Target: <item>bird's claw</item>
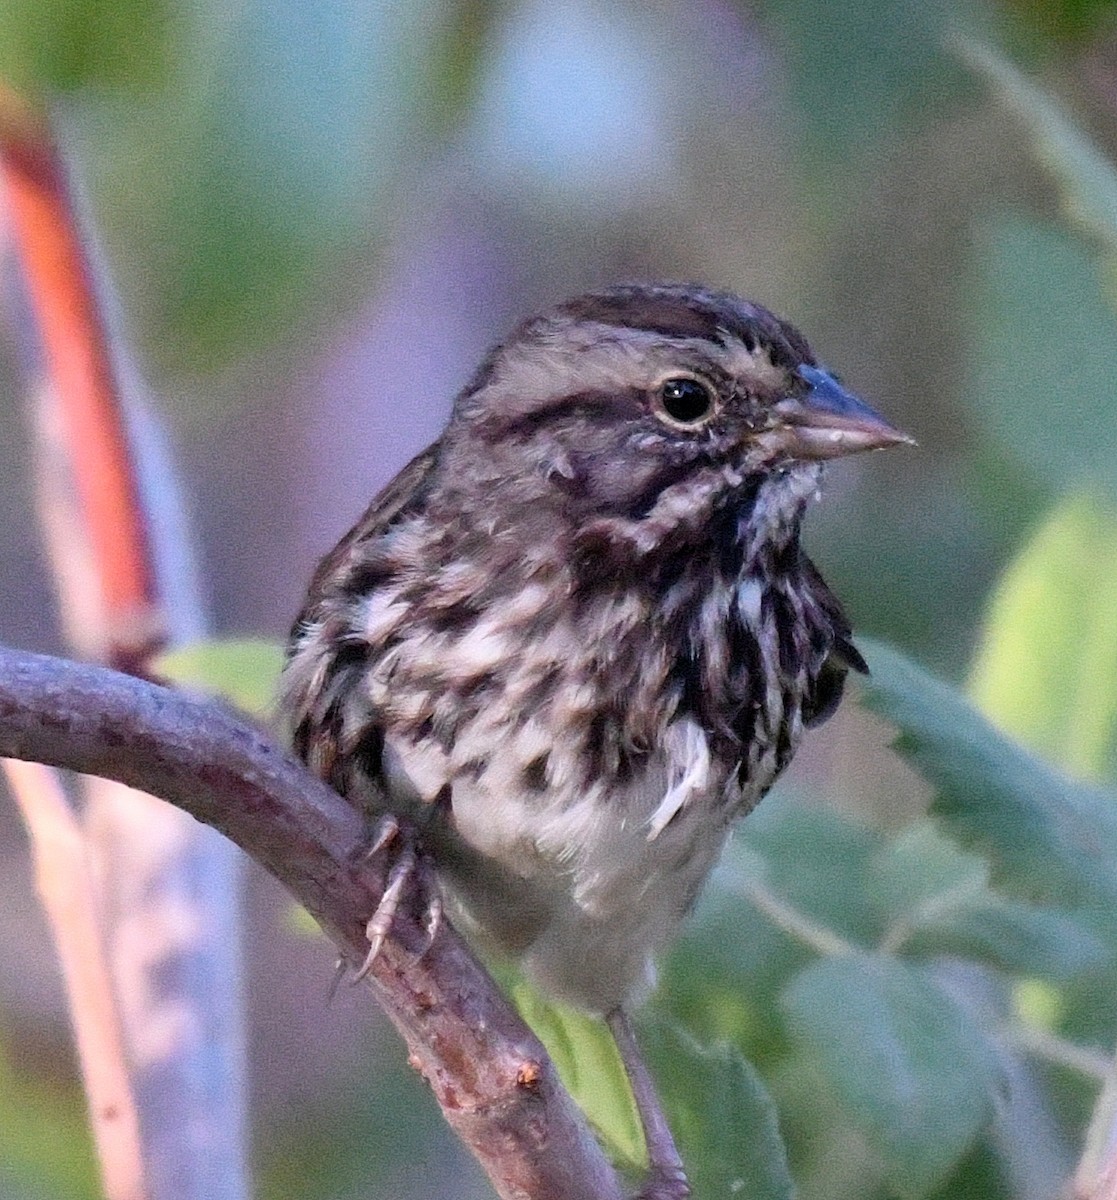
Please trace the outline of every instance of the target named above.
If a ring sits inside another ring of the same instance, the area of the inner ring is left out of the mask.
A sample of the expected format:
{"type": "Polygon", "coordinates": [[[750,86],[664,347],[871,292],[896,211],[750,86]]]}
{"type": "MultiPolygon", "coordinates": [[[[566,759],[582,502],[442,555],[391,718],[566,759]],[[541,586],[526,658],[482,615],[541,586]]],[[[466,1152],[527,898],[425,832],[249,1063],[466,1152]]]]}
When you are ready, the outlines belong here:
{"type": "Polygon", "coordinates": [[[652,1177],[645,1181],[644,1185],[631,1200],[688,1200],[692,1193],[686,1174],[680,1171],[663,1174],[653,1171],[652,1177]]]}
{"type": "Polygon", "coordinates": [[[388,937],[405,896],[410,888],[418,889],[421,895],[423,912],[422,922],[428,938],[421,954],[430,948],[441,924],[442,904],[437,882],[427,860],[420,851],[415,830],[390,813],[379,821],[370,844],[363,857],[367,861],[389,852],[393,860],[389,868],[385,887],[375,910],[366,925],[366,934],[369,944],[364,960],[350,977],[351,983],[358,983],[368,976],[388,937]]]}
{"type": "Polygon", "coordinates": [[[631,1200],[687,1200],[691,1195],[691,1189],[678,1151],[647,1067],[639,1051],[631,1024],[623,1009],[617,1008],[606,1015],[606,1021],[613,1037],[628,1078],[644,1134],[649,1169],[645,1183],[631,1200]]]}

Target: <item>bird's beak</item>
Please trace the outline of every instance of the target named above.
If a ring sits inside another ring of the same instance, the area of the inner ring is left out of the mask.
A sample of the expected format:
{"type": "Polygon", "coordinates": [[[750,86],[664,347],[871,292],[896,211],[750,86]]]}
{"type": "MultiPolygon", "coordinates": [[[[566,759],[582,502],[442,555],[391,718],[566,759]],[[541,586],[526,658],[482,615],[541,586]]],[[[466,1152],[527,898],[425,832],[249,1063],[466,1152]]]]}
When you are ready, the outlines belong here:
{"type": "Polygon", "coordinates": [[[773,442],[772,449],[797,459],[822,460],[862,451],[902,444],[915,445],[914,439],[893,426],[868,405],[846,390],[827,371],[811,366],[801,366],[797,372],[810,388],[802,397],[787,397],[774,407],[779,422],[767,435],[773,442]]]}

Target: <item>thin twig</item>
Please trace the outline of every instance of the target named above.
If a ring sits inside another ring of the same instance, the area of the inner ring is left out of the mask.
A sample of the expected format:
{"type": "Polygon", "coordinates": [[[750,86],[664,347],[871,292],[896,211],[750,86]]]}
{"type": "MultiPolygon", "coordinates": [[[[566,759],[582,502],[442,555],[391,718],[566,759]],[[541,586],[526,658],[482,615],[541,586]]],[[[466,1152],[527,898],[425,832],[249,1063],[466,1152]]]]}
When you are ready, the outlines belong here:
{"type": "MultiPolygon", "coordinates": [[[[66,167],[44,116],[0,89],[0,172],[33,319],[38,358],[28,365],[28,392],[38,437],[36,471],[39,512],[52,562],[62,621],[75,653],[136,673],[149,675],[153,650],[201,634],[205,623],[189,567],[190,553],[169,465],[133,386],[125,396],[123,349],[113,341],[104,311],[109,287],[79,217],[66,167]]],[[[227,845],[165,805],[111,782],[86,780],[83,823],[101,887],[96,898],[104,936],[94,944],[108,953],[141,1121],[146,1180],[157,1200],[241,1200],[248,1195],[237,862],[227,845]]],[[[71,990],[68,999],[78,1027],[86,995],[71,990]]],[[[71,944],[55,931],[60,953],[71,944]]]]}
{"type": "Polygon", "coordinates": [[[979,881],[967,881],[930,897],[910,911],[895,919],[886,929],[877,946],[878,953],[896,956],[907,941],[924,926],[944,917],[971,901],[982,892],[983,884],[979,881]]]}
{"type": "Polygon", "coordinates": [[[1072,1043],[1051,1033],[1020,1022],[1014,1022],[1003,1030],[1004,1036],[1015,1045],[1032,1055],[1047,1062],[1074,1070],[1095,1082],[1104,1082],[1110,1078],[1114,1069],[1112,1061],[1099,1051],[1072,1043]]]}
{"type": "Polygon", "coordinates": [[[97,576],[89,580],[100,599],[98,628],[88,631],[101,644],[80,647],[88,655],[124,668],[141,659],[163,639],[162,619],[154,603],[153,571],[136,479],[131,468],[127,435],[115,372],[87,258],[76,223],[63,164],[44,120],[39,123],[38,136],[0,140],[0,161],[11,223],[35,320],[52,399],[60,411],[59,428],[66,441],[68,460],[97,576]]]}
{"type": "MultiPolygon", "coordinates": [[[[221,831],[275,875],[312,914],[349,964],[359,965],[366,951],[365,926],[384,885],[362,854],[366,833],[361,815],[256,730],[218,706],[115,672],[0,648],[0,755],[40,761],[118,780],[166,799],[221,831]]],[[[420,912],[401,912],[369,975],[376,997],[408,1044],[412,1064],[424,1074],[448,1121],[485,1168],[500,1197],[521,1200],[621,1200],[621,1185],[557,1077],[545,1052],[447,922],[442,921],[431,943],[420,912]]]]}
{"type": "Polygon", "coordinates": [[[819,924],[779,897],[758,881],[750,880],[740,885],[744,897],[783,931],[822,955],[835,956],[850,954],[857,948],[828,928],[819,924]]]}
{"type": "Polygon", "coordinates": [[[5,759],[2,766],[29,832],[39,893],[56,939],[62,942],[57,949],[69,994],[83,996],[82,1004],[71,1007],[76,1043],[81,1063],[105,1195],[110,1200],[137,1200],[146,1195],[138,1116],[129,1077],[117,1009],[104,953],[102,929],[97,918],[96,888],[86,853],[84,837],[56,773],[42,764],[5,759]]]}

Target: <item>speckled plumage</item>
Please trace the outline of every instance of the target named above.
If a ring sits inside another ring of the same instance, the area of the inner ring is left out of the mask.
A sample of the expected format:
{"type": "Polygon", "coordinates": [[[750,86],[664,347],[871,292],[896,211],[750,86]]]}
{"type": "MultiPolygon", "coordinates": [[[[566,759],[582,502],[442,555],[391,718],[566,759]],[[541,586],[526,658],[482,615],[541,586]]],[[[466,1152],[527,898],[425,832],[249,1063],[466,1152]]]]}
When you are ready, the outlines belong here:
{"type": "Polygon", "coordinates": [[[458,399],[444,436],[403,470],[319,568],[292,638],[284,688],[299,753],[339,790],[375,814],[390,809],[416,816],[458,919],[521,959],[546,988],[591,1010],[607,1012],[640,994],[651,979],[652,962],[692,905],[734,822],[757,802],[793,755],[804,728],[833,711],[848,667],[864,668],[839,605],[799,546],[799,520],[818,487],[822,459],[902,438],[820,371],[799,333],[758,306],[701,287],[625,287],[580,298],[526,322],[490,354],[458,399]],[[666,409],[664,381],[697,380],[711,405],[698,421],[676,419],[666,409]]]}

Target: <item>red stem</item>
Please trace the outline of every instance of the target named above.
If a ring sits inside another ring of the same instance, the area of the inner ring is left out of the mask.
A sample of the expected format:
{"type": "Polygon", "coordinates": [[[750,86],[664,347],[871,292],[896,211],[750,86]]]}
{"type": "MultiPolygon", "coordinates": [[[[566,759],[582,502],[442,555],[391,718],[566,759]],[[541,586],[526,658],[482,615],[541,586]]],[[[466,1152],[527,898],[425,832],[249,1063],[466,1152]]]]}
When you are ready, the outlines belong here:
{"type": "Polygon", "coordinates": [[[155,576],[118,388],[88,259],[81,244],[63,162],[44,127],[36,138],[0,124],[0,166],[10,219],[55,400],[60,411],[83,518],[98,567],[95,573],[111,638],[109,657],[116,665],[136,668],[161,637],[152,637],[158,605],[155,576]]]}

